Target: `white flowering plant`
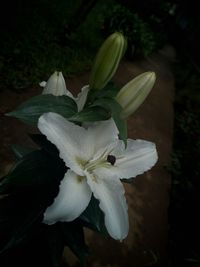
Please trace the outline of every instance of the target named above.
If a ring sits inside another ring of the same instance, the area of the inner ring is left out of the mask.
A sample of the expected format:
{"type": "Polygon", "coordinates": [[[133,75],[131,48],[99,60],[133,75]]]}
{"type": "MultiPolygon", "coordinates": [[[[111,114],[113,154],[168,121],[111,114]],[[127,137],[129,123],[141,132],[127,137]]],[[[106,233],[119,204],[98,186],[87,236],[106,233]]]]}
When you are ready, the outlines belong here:
{"type": "Polygon", "coordinates": [[[138,76],[126,84],[123,88],[119,88],[110,82],[126,50],[126,40],[121,33],[114,33],[105,40],[98,52],[92,69],[89,84],[83,87],[76,98],[67,88],[62,72],[55,71],[47,81],[40,84],[44,88],[42,94],[34,97],[21,104],[17,109],[7,114],[39,129],[40,133],[29,135],[38,148],[25,148],[18,145],[12,147],[18,161],[9,173],[0,180],[0,232],[2,237],[0,241],[1,255],[22,244],[34,244],[33,240],[37,235],[37,248],[42,244],[42,250],[47,260],[49,266],[58,266],[65,246],[69,247],[82,262],[89,251],[84,240],[84,227],[88,228],[121,241],[127,237],[129,228],[128,211],[123,183],[129,179],[143,173],[153,167],[157,160],[157,151],[154,143],[143,140],[133,140],[127,138],[127,117],[133,113],[143,102],[153,87],[155,80],[155,72],[146,72],[138,76]]]}

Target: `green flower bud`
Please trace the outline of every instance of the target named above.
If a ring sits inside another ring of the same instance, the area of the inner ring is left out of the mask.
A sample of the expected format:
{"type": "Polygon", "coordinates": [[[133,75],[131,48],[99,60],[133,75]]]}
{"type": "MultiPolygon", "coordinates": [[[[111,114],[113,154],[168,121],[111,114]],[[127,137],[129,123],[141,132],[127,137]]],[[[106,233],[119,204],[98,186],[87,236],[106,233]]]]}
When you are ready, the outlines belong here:
{"type": "Polygon", "coordinates": [[[114,75],[118,67],[120,61],[125,52],[127,45],[126,39],[124,37],[121,33],[117,32],[109,36],[102,45],[99,50],[96,56],[93,66],[90,79],[89,85],[91,89],[102,89],[111,79],[114,75]]]}
{"type": "Polygon", "coordinates": [[[122,118],[126,118],[136,111],[138,107],[142,104],[150,92],[154,85],[156,78],[156,76],[154,72],[145,72],[135,78],[125,85],[119,92],[116,97],[116,101],[121,105],[123,109],[121,115],[122,118]]]}

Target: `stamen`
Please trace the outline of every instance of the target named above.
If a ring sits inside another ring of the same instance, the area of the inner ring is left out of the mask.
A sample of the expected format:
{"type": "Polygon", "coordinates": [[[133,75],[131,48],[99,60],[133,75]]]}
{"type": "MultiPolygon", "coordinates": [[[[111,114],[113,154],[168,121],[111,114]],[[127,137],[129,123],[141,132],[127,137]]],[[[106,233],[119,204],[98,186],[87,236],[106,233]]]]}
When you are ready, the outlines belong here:
{"type": "Polygon", "coordinates": [[[116,161],[116,157],[112,155],[108,155],[107,157],[107,161],[112,165],[114,165],[116,161]]]}
{"type": "Polygon", "coordinates": [[[85,176],[83,176],[77,175],[77,179],[80,184],[85,178],[85,176]]]}

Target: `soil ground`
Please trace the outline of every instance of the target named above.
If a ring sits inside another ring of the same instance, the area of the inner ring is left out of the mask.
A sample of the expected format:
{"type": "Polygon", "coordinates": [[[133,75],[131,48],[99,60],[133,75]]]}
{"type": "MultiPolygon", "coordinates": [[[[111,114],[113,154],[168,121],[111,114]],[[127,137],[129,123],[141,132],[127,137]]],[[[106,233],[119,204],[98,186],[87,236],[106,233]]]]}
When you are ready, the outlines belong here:
{"type": "MultiPolygon", "coordinates": [[[[122,62],[115,76],[115,80],[118,85],[123,85],[140,73],[151,70],[156,72],[157,78],[155,86],[145,102],[138,110],[135,114],[130,117],[128,121],[128,134],[130,138],[137,139],[143,139],[151,141],[155,143],[157,147],[159,157],[159,161],[153,169],[137,177],[129,184],[125,184],[127,200],[129,208],[129,212],[130,228],[128,237],[121,243],[111,239],[103,237],[90,231],[86,231],[86,239],[91,251],[91,256],[89,256],[88,265],[94,267],[99,267],[103,266],[110,267],[122,267],[167,266],[168,226],[168,211],[170,187],[170,176],[166,169],[170,162],[170,155],[172,147],[173,123],[173,108],[174,80],[170,68],[171,50],[165,50],[164,52],[155,55],[147,59],[134,62],[122,62]]],[[[1,129],[0,134],[0,176],[6,173],[15,161],[9,145],[19,143],[30,146],[31,142],[28,138],[27,133],[33,132],[33,129],[12,118],[4,116],[5,113],[14,109],[25,100],[33,96],[41,93],[42,89],[38,87],[29,89],[21,93],[17,93],[10,90],[6,90],[0,93],[0,125],[1,129]]],[[[78,92],[83,85],[87,84],[89,75],[88,73],[77,77],[67,79],[67,88],[75,94],[78,92]]],[[[64,254],[64,261],[70,262],[70,266],[79,266],[79,264],[67,248],[64,254]]]]}

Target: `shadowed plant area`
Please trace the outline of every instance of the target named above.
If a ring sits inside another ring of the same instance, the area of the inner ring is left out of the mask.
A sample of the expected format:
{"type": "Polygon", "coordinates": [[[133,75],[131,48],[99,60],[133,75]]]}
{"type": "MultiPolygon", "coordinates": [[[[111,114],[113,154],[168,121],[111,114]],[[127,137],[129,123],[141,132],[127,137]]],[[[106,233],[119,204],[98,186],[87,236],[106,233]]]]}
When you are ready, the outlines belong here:
{"type": "Polygon", "coordinates": [[[169,210],[169,224],[170,228],[169,235],[169,247],[170,255],[169,266],[182,266],[195,267],[200,266],[200,248],[199,244],[200,232],[199,228],[200,222],[198,214],[200,199],[200,164],[199,160],[200,156],[200,108],[200,59],[198,35],[200,22],[195,2],[193,0],[189,5],[187,1],[181,3],[177,2],[177,11],[176,22],[174,32],[170,29],[172,40],[177,51],[177,59],[173,67],[174,74],[176,79],[176,92],[174,106],[175,113],[174,128],[174,141],[171,171],[172,177],[171,200],[169,210]],[[179,24],[180,31],[176,31],[179,24]]]}
{"type": "Polygon", "coordinates": [[[200,112],[199,106],[200,102],[200,71],[193,65],[188,66],[188,62],[184,58],[180,57],[179,61],[176,66],[175,72],[177,76],[177,89],[175,105],[175,118],[174,141],[174,151],[172,157],[172,181],[171,202],[169,211],[170,233],[170,250],[172,258],[172,266],[178,265],[185,266],[200,266],[199,234],[200,234],[199,228],[200,222],[198,214],[200,199],[200,164],[199,160],[200,156],[200,120],[199,122],[200,112]]]}
{"type": "Polygon", "coordinates": [[[0,61],[0,89],[8,88],[19,89],[38,84],[38,81],[47,77],[55,70],[65,70],[66,75],[72,75],[87,69],[90,67],[97,48],[101,43],[103,39],[100,33],[101,26],[105,15],[109,12],[109,7],[113,1],[106,1],[55,0],[51,1],[43,0],[30,1],[20,0],[15,1],[9,1],[5,3],[5,8],[1,10],[2,14],[1,19],[1,40],[0,48],[1,52],[0,61]]]}

